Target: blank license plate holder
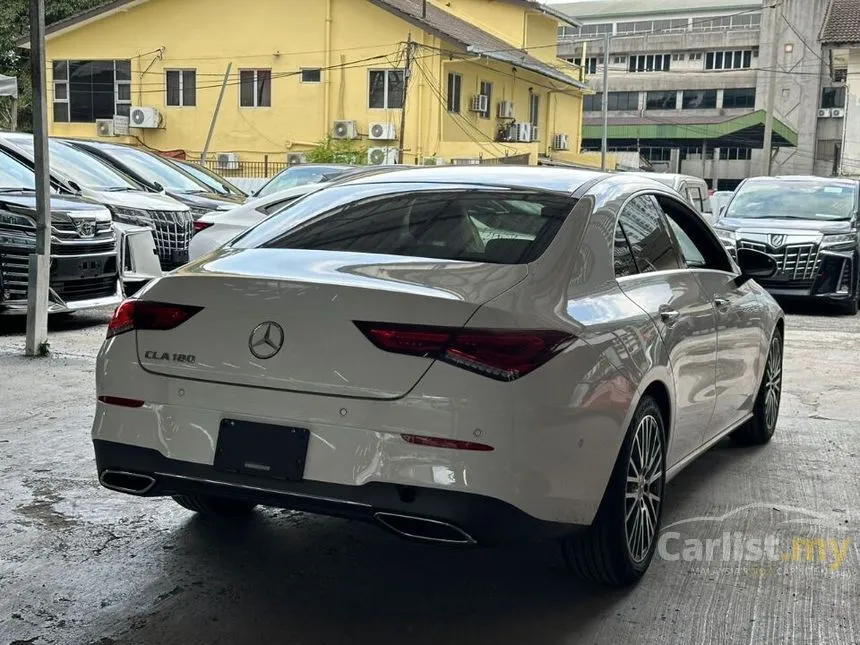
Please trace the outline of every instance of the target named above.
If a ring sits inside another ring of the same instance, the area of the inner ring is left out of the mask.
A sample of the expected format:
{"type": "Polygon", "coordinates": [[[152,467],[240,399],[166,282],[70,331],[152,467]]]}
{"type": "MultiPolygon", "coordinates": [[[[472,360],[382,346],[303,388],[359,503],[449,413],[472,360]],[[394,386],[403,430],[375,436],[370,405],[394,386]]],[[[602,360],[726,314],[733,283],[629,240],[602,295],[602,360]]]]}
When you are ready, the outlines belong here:
{"type": "Polygon", "coordinates": [[[290,481],[301,481],[303,477],[310,432],[306,429],[229,419],[223,419],[220,424],[213,467],[219,471],[290,481]]]}

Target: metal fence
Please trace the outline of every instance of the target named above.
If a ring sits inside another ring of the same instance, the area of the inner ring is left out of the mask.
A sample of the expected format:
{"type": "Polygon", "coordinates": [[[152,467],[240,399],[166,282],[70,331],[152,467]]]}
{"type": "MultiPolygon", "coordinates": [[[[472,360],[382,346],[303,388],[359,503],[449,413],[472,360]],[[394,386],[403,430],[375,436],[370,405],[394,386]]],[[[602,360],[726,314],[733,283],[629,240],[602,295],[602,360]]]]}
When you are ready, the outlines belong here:
{"type": "Polygon", "coordinates": [[[220,160],[216,158],[211,158],[203,162],[198,162],[208,169],[217,173],[226,178],[236,178],[240,177],[244,178],[267,179],[272,177],[288,167],[288,163],[271,161],[267,159],[260,161],[236,160],[220,160]]]}

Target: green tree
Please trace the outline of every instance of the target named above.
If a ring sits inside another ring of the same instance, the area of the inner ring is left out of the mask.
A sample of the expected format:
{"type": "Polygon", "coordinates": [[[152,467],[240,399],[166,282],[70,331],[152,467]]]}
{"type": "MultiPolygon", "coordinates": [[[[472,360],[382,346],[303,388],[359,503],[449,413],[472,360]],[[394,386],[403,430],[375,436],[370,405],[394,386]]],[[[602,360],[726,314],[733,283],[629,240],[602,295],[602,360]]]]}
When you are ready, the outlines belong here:
{"type": "MultiPolygon", "coordinates": [[[[0,74],[17,77],[19,88],[18,115],[18,128],[22,130],[30,130],[32,126],[32,113],[31,106],[32,88],[30,76],[28,51],[16,48],[15,42],[21,37],[29,34],[29,0],[0,0],[0,74]]],[[[104,4],[105,0],[45,0],[46,24],[51,24],[98,5],[104,4]]],[[[7,109],[0,109],[0,129],[9,127],[10,115],[7,109]]]]}

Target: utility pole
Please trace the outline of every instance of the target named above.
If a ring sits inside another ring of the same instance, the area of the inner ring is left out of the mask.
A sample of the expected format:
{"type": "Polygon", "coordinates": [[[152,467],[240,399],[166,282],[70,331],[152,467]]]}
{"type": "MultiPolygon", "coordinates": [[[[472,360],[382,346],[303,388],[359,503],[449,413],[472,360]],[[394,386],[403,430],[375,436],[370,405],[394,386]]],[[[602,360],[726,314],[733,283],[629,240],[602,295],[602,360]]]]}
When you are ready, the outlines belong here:
{"type": "Polygon", "coordinates": [[[783,8],[782,0],[778,0],[773,7],[774,13],[770,61],[771,69],[769,73],[770,81],[768,87],[763,144],[762,175],[770,177],[772,170],[772,153],[773,127],[777,78],[777,67],[779,55],[780,34],[783,8]]]}
{"type": "Polygon", "coordinates": [[[44,47],[45,29],[45,17],[44,0],[30,0],[29,7],[30,29],[30,62],[32,85],[32,104],[36,198],[36,241],[35,252],[29,256],[28,275],[28,301],[25,352],[27,356],[42,355],[47,346],[48,332],[48,297],[50,270],[51,237],[50,192],[46,89],[45,77],[46,59],[44,47]]]}
{"type": "MultiPolygon", "coordinates": [[[[400,146],[398,160],[400,164],[404,163],[406,139],[405,140],[406,117],[406,111],[409,81],[411,72],[413,44],[410,31],[406,45],[403,96],[399,133],[400,141],[400,146]]],[[[422,9],[426,12],[426,6],[422,9]]]]}
{"type": "MultiPolygon", "coordinates": [[[[607,32],[604,36],[603,59],[603,83],[602,106],[602,133],[601,156],[601,170],[606,172],[607,168],[608,129],[608,84],[609,76],[608,72],[609,58],[609,51],[611,39],[611,35],[607,32]]],[[[583,62],[585,65],[585,58],[583,62]]]]}
{"type": "MultiPolygon", "coordinates": [[[[232,66],[232,62],[227,64],[227,66],[218,97],[203,150],[201,156],[201,161],[205,162],[207,157],[211,141],[214,131],[216,123],[220,110],[227,84],[229,79],[232,66]]],[[[271,83],[271,77],[269,82],[271,83]]]]}

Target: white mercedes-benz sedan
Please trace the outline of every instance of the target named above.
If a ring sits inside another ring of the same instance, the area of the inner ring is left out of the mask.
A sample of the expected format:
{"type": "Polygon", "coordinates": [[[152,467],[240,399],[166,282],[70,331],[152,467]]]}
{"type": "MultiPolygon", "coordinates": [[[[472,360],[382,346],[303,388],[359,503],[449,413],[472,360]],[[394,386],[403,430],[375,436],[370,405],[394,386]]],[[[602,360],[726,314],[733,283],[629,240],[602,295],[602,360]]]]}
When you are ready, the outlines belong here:
{"type": "Polygon", "coordinates": [[[221,516],[244,515],[260,504],[371,521],[414,541],[469,545],[535,538],[558,538],[571,570],[582,577],[617,585],[633,583],[645,572],[655,551],[667,481],[727,434],[742,444],[765,444],[775,431],[780,404],[784,318],[780,307],[752,278],[771,275],[776,265],[769,256],[744,248],[735,262],[700,215],[673,190],[648,178],[572,170],[511,167],[432,167],[353,179],[309,196],[219,249],[150,284],[116,310],[97,363],[97,410],[92,431],[100,482],[109,489],[142,496],[170,496],[192,511],[221,516]]]}

